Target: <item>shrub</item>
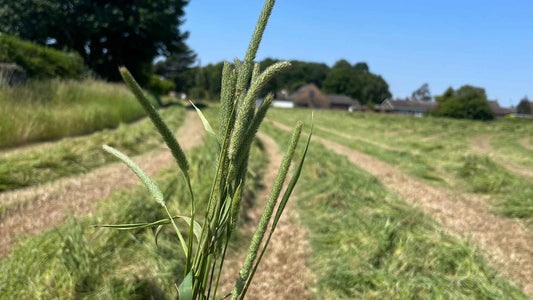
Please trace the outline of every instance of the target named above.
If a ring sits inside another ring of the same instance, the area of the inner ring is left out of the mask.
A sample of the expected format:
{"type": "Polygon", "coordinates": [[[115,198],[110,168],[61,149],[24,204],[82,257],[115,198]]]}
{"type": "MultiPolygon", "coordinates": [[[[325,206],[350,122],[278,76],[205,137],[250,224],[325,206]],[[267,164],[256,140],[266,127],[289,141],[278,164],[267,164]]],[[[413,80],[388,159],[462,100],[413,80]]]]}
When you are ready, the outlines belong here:
{"type": "Polygon", "coordinates": [[[481,120],[490,120],[494,119],[494,114],[491,109],[487,100],[487,97],[484,89],[475,87],[466,84],[457,90],[453,90],[452,88],[447,89],[443,95],[436,97],[436,99],[439,104],[436,112],[434,113],[437,115],[455,118],[481,120]]]}
{"type": "Polygon", "coordinates": [[[174,90],[176,86],[173,82],[168,80],[162,79],[158,76],[156,75],[152,75],[150,81],[148,88],[150,92],[151,92],[158,96],[165,95],[174,90]]]}
{"type": "Polygon", "coordinates": [[[14,63],[25,69],[29,77],[38,78],[52,78],[56,77],[65,78],[79,78],[82,74],[84,70],[84,66],[82,58],[76,52],[63,52],[48,47],[42,46],[29,42],[21,40],[13,36],[2,34],[0,37],[0,62],[14,63]]]}

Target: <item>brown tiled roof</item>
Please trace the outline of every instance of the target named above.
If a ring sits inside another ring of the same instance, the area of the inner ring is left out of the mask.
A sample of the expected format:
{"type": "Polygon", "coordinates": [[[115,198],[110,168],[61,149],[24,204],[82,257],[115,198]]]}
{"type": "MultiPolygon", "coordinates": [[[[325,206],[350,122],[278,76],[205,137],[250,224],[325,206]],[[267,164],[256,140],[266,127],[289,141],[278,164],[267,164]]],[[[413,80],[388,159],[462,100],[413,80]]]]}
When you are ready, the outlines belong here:
{"type": "Polygon", "coordinates": [[[417,112],[425,112],[434,108],[435,102],[422,101],[416,100],[386,100],[381,106],[386,109],[397,110],[401,110],[417,112]]]}
{"type": "Polygon", "coordinates": [[[359,102],[356,100],[351,98],[351,97],[344,95],[327,95],[328,98],[331,104],[346,105],[350,105],[359,106],[359,102]]]}
{"type": "Polygon", "coordinates": [[[498,116],[505,115],[511,113],[512,111],[511,109],[502,107],[500,106],[497,100],[489,100],[488,103],[493,113],[498,116]]]}

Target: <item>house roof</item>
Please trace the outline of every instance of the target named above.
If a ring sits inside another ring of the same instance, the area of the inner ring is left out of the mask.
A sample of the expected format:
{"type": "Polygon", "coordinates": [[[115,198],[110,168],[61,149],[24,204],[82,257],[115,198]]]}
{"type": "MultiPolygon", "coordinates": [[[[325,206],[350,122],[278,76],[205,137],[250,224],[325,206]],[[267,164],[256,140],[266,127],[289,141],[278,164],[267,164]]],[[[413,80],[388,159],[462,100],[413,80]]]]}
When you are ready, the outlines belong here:
{"type": "Polygon", "coordinates": [[[328,98],[331,104],[356,106],[360,106],[359,102],[356,100],[351,98],[351,97],[344,95],[327,95],[328,98]]]}
{"type": "Polygon", "coordinates": [[[434,108],[435,102],[424,101],[414,100],[385,100],[381,106],[382,108],[387,110],[404,111],[421,112],[425,112],[434,108]]]}
{"type": "Polygon", "coordinates": [[[488,103],[492,111],[495,115],[505,115],[511,113],[512,111],[511,109],[502,107],[500,106],[497,100],[489,100],[488,103]]]}
{"type": "Polygon", "coordinates": [[[318,89],[315,84],[311,83],[309,84],[305,84],[307,85],[302,86],[287,98],[292,99],[293,99],[297,97],[298,95],[308,91],[310,88],[314,88],[318,89]]]}

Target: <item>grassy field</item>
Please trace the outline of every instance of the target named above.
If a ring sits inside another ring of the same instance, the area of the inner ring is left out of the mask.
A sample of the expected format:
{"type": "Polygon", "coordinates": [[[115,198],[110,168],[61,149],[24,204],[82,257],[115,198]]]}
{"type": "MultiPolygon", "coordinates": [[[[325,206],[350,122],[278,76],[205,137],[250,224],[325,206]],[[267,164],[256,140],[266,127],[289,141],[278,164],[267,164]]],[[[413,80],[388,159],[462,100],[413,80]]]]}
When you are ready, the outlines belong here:
{"type": "MultiPolygon", "coordinates": [[[[499,120],[494,122],[483,122],[437,118],[416,118],[392,115],[351,113],[320,110],[315,112],[316,133],[320,136],[370,155],[398,167],[410,175],[433,185],[469,192],[479,193],[487,197],[489,202],[493,204],[496,212],[509,217],[520,218],[529,224],[533,218],[533,186],[530,181],[504,168],[506,162],[514,162],[533,169],[533,150],[525,148],[519,141],[528,137],[533,130],[533,122],[499,120]],[[489,141],[493,149],[489,149],[490,155],[476,151],[472,144],[480,136],[494,137],[489,141]]],[[[296,119],[310,120],[309,111],[296,109],[292,110],[277,109],[270,112],[269,118],[291,125],[296,119]]]]}
{"type": "MultiPolygon", "coordinates": [[[[303,178],[297,189],[297,204],[303,223],[308,229],[313,252],[311,267],[317,278],[316,299],[514,299],[526,299],[520,290],[510,284],[485,264],[480,254],[472,244],[458,240],[450,236],[434,222],[385,189],[376,179],[354,166],[344,157],[334,154],[316,142],[312,144],[303,178]]],[[[269,124],[264,124],[265,131],[280,143],[288,137],[287,133],[269,124]]]]}
{"type": "MultiPolygon", "coordinates": [[[[450,236],[444,228],[396,195],[387,190],[376,178],[363,171],[342,156],[335,154],[317,142],[313,142],[294,199],[301,224],[307,231],[312,254],[307,263],[317,282],[309,287],[314,299],[391,299],[528,299],[522,291],[486,264],[486,254],[476,244],[450,236]]],[[[179,242],[170,230],[161,236],[158,249],[154,246],[152,230],[125,232],[92,228],[90,224],[134,222],[164,218],[163,211],[150,199],[144,187],[139,186],[117,193],[101,202],[93,214],[81,219],[71,219],[54,229],[32,237],[23,238],[0,263],[0,299],[66,298],[71,299],[118,299],[171,298],[175,296],[174,282],[180,282],[183,269],[183,258],[177,246],[179,242]]],[[[442,119],[418,119],[393,116],[350,114],[318,110],[315,116],[315,134],[372,155],[431,185],[484,194],[500,213],[529,220],[527,196],[531,188],[526,180],[508,171],[495,159],[527,154],[529,150],[522,145],[530,125],[504,122],[483,123],[442,119]],[[483,155],[472,150],[471,140],[481,135],[498,136],[511,132],[508,142],[493,139],[490,143],[498,157],[483,155]],[[505,207],[523,211],[525,215],[513,215],[504,211],[505,207]],[[504,203],[510,195],[516,196],[516,203],[504,203]],[[512,188],[518,189],[512,194],[504,196],[512,188]]],[[[1,165],[11,165],[2,174],[7,178],[34,178],[23,184],[31,185],[43,181],[64,169],[70,174],[81,172],[60,152],[75,149],[88,169],[112,160],[99,149],[101,144],[108,143],[131,155],[151,149],[160,142],[151,125],[146,120],[132,125],[126,125],[79,139],[64,139],[45,152],[23,152],[0,158],[1,165]],[[24,161],[56,166],[47,171],[29,171],[40,169],[24,161]],[[30,173],[16,172],[20,169],[30,173]]],[[[207,143],[189,152],[191,165],[191,180],[201,202],[206,200],[216,158],[213,145],[207,143]]],[[[172,211],[187,215],[189,208],[185,183],[181,179],[178,169],[174,167],[160,172],[155,178],[165,194],[172,211]]],[[[260,142],[255,145],[252,153],[247,201],[253,203],[254,197],[261,188],[260,182],[267,158],[260,142]]],[[[296,118],[308,119],[310,110],[274,110],[269,117],[291,126],[296,118]]],[[[184,110],[180,107],[171,107],[162,112],[163,116],[173,127],[182,124],[184,110]]],[[[261,129],[282,145],[290,134],[266,122],[261,129]]],[[[248,246],[244,233],[236,235],[231,250],[236,253],[248,246]]],[[[216,128],[216,109],[205,109],[204,113],[216,128]]],[[[524,165],[530,157],[523,157],[524,165]]]]}
{"type": "MultiPolygon", "coordinates": [[[[150,198],[144,186],[139,185],[132,189],[117,193],[101,203],[94,215],[81,219],[73,219],[55,229],[43,233],[37,236],[26,239],[12,250],[11,254],[0,262],[0,299],[80,299],[145,299],[165,297],[169,299],[175,296],[175,286],[171,283],[182,277],[183,257],[178,247],[179,242],[175,234],[170,230],[161,234],[159,239],[159,249],[155,247],[153,232],[149,230],[141,230],[129,232],[92,228],[91,224],[136,222],[160,219],[166,217],[160,206],[150,198]]],[[[204,209],[209,191],[212,172],[208,172],[214,167],[217,158],[212,147],[202,146],[189,152],[191,165],[191,180],[200,201],[199,209],[204,209]]],[[[162,171],[154,178],[165,194],[170,210],[185,215],[189,214],[190,207],[186,193],[186,188],[177,167],[162,171]]],[[[266,160],[260,153],[260,147],[255,145],[250,167],[253,173],[259,175],[266,160]]],[[[250,176],[245,198],[247,202],[253,201],[254,196],[259,187],[260,176],[250,176]]],[[[236,240],[231,248],[239,246],[241,242],[236,240]]]]}
{"type": "MultiPolygon", "coordinates": [[[[87,136],[74,138],[67,138],[50,145],[29,149],[0,156],[0,192],[47,182],[62,177],[86,172],[114,160],[101,149],[102,144],[108,144],[119,149],[129,155],[135,155],[155,148],[163,142],[160,136],[154,133],[154,128],[150,120],[146,119],[133,124],[121,124],[118,128],[110,130],[104,130],[87,136]]],[[[176,131],[184,120],[185,112],[184,107],[175,106],[165,109],[161,114],[171,129],[176,131]]]]}
{"type": "Polygon", "coordinates": [[[124,122],[130,122],[144,116],[144,112],[131,93],[121,84],[113,84],[100,81],[87,79],[82,81],[62,81],[58,80],[40,81],[32,81],[24,85],[12,87],[0,86],[0,149],[40,141],[56,140],[63,137],[86,134],[105,128],[113,128],[124,122]]]}

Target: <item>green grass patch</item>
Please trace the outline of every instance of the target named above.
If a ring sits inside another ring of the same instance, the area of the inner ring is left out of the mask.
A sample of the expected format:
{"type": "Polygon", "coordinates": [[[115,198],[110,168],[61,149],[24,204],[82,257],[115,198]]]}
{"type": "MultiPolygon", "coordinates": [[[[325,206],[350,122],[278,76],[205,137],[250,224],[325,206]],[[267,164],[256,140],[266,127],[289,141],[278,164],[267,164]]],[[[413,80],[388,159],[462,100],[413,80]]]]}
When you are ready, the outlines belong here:
{"type": "MultiPolygon", "coordinates": [[[[173,282],[179,283],[183,277],[184,258],[179,246],[178,238],[170,227],[164,229],[158,240],[159,248],[155,247],[153,230],[124,231],[91,228],[92,224],[121,223],[158,220],[166,217],[161,207],[149,195],[144,186],[139,184],[135,188],[116,193],[106,200],[99,204],[94,215],[81,219],[73,219],[53,229],[36,236],[23,239],[0,263],[0,298],[5,299],[170,299],[177,297],[173,282]]],[[[191,183],[197,192],[198,209],[201,213],[205,208],[216,161],[216,154],[214,148],[207,145],[189,151],[191,183]]],[[[177,167],[160,171],[154,179],[161,188],[171,211],[185,215],[189,214],[190,204],[186,186],[177,167]]],[[[260,186],[260,178],[266,159],[257,144],[252,149],[251,169],[256,176],[249,176],[245,199],[249,205],[260,186]]],[[[234,249],[243,245],[242,236],[237,233],[230,249],[234,249]]]]}
{"type": "MultiPolygon", "coordinates": [[[[481,135],[495,136],[491,140],[495,157],[500,157],[527,167],[533,165],[531,150],[526,149],[518,142],[533,133],[533,122],[514,122],[507,120],[487,122],[426,117],[418,118],[394,115],[365,113],[354,113],[320,110],[315,112],[315,123],[320,126],[343,133],[381,143],[396,150],[385,149],[376,144],[367,143],[361,140],[348,139],[330,132],[316,130],[317,135],[359,151],[366,153],[397,167],[404,172],[429,184],[467,192],[482,193],[494,207],[495,212],[504,216],[523,219],[528,223],[533,217],[533,187],[527,180],[509,171],[488,156],[477,153],[470,145],[471,139],[481,135]]],[[[273,109],[269,114],[270,118],[288,125],[292,124],[297,120],[309,121],[310,110],[302,109],[273,109]]]]}
{"type": "Polygon", "coordinates": [[[65,81],[56,80],[38,81],[31,81],[24,85],[19,85],[12,87],[0,86],[0,149],[34,142],[60,139],[61,137],[80,135],[90,133],[101,129],[117,127],[120,123],[133,121],[145,115],[142,108],[136,101],[134,96],[122,85],[87,79],[80,81],[69,80],[65,81]]]}
{"type": "MultiPolygon", "coordinates": [[[[482,256],[471,243],[459,240],[445,233],[443,229],[419,210],[411,207],[401,199],[387,191],[375,178],[359,169],[342,156],[330,152],[317,142],[313,142],[303,174],[297,190],[297,206],[303,225],[308,228],[312,252],[310,266],[317,278],[316,299],[507,299],[526,299],[525,295],[484,263],[482,256]]],[[[263,129],[280,143],[286,139],[288,134],[270,124],[264,124],[263,129]]]]}
{"type": "MultiPolygon", "coordinates": [[[[104,130],[88,136],[61,140],[51,145],[14,153],[0,157],[0,192],[38,184],[54,180],[65,176],[83,173],[114,160],[111,156],[105,154],[101,147],[104,143],[114,147],[129,155],[135,155],[153,149],[162,143],[161,137],[154,132],[154,128],[150,120],[146,119],[133,124],[121,124],[118,128],[111,130],[104,130]]],[[[161,114],[171,129],[175,131],[182,124],[186,111],[181,107],[175,107],[166,108],[161,114]]]]}

